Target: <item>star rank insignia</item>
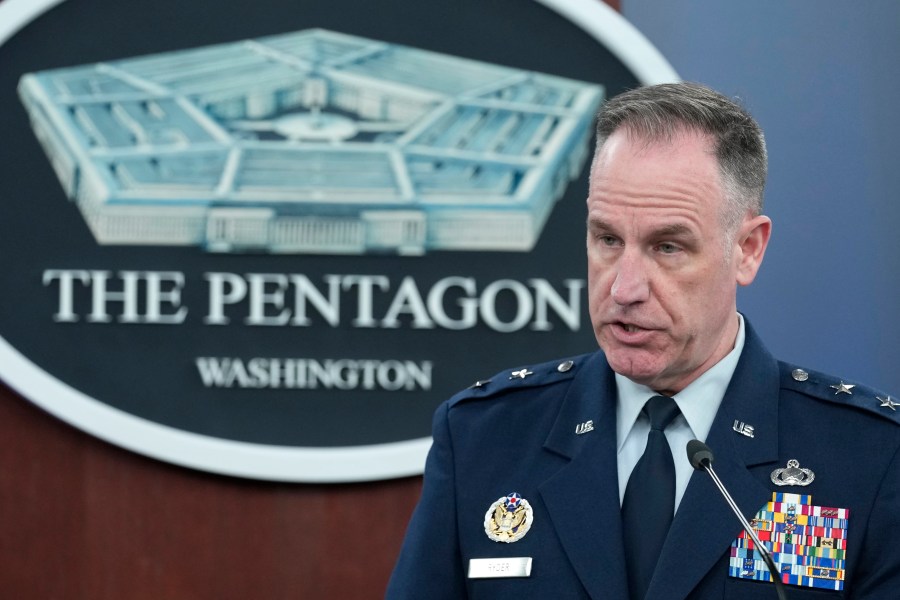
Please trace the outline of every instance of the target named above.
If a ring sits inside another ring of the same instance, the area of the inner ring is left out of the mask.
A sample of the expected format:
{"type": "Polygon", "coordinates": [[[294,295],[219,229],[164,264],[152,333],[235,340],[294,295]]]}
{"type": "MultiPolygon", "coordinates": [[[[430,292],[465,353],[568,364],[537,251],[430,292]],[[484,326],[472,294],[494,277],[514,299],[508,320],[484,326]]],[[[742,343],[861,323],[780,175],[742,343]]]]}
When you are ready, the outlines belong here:
{"type": "Polygon", "coordinates": [[[829,387],[836,390],[835,395],[842,393],[845,393],[849,395],[853,395],[851,390],[855,387],[855,384],[846,384],[842,381],[837,385],[833,385],[829,387]]]}
{"type": "Polygon", "coordinates": [[[885,397],[877,396],[876,395],[876,399],[881,403],[880,406],[886,408],[888,408],[896,412],[898,406],[900,406],[900,402],[895,401],[890,398],[890,396],[885,397]]]}
{"type": "Polygon", "coordinates": [[[528,376],[534,373],[526,368],[520,370],[511,372],[509,379],[524,379],[528,376]]]}
{"type": "Polygon", "coordinates": [[[485,514],[484,521],[484,530],[489,538],[497,542],[511,543],[520,540],[529,530],[533,521],[533,511],[528,501],[523,498],[515,491],[505,496],[501,497],[491,505],[485,514]]]}

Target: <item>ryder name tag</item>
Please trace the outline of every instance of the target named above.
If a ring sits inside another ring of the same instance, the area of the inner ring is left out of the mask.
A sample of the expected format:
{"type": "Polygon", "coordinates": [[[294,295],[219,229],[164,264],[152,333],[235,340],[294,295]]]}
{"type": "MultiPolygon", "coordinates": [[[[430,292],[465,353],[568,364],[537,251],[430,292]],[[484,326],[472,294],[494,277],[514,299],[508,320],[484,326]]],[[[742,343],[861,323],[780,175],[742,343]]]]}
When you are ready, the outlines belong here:
{"type": "Polygon", "coordinates": [[[497,578],[530,577],[532,562],[532,557],[505,557],[503,558],[490,558],[470,559],[469,563],[468,578],[497,578]]]}

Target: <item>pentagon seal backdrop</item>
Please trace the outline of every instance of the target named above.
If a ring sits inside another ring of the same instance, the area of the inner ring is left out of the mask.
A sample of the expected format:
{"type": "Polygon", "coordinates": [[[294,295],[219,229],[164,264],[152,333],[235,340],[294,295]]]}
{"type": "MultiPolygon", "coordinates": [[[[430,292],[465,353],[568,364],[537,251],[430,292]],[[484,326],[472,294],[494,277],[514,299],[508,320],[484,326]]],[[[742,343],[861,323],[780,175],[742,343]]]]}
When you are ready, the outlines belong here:
{"type": "Polygon", "coordinates": [[[210,5],[165,0],[144,6],[94,0],[38,3],[4,0],[1,10],[0,116],[7,139],[0,150],[4,310],[0,316],[0,376],[33,402],[89,433],[148,456],[218,473],[287,481],[351,481],[419,474],[428,447],[431,415],[438,403],[479,376],[505,367],[591,350],[595,345],[584,301],[583,210],[594,113],[604,99],[636,84],[676,78],[664,60],[615,13],[595,0],[424,3],[340,1],[302,5],[278,0],[210,5]]]}

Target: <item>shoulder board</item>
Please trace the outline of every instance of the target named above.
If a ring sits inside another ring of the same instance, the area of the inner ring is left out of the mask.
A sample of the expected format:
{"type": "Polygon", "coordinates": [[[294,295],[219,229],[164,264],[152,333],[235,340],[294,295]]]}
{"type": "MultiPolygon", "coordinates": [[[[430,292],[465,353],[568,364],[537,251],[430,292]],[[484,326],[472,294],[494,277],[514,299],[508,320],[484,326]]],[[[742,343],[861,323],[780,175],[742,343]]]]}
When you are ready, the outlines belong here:
{"type": "Polygon", "coordinates": [[[461,391],[452,397],[449,402],[451,406],[463,401],[474,399],[493,397],[509,391],[543,386],[572,379],[582,364],[586,363],[591,354],[515,368],[502,371],[487,379],[478,380],[466,389],[461,391]]]}
{"type": "Polygon", "coordinates": [[[793,390],[824,401],[855,407],[900,424],[900,399],[870,387],[829,375],[781,362],[781,387],[793,390]]]}

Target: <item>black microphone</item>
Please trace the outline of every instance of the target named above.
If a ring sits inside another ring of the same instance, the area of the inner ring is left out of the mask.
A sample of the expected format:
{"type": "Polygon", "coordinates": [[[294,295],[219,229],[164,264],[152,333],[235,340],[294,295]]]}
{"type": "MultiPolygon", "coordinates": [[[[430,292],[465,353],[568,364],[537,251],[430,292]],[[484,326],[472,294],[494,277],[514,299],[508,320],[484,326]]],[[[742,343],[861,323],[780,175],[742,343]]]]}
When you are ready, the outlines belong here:
{"type": "Polygon", "coordinates": [[[755,531],[747,521],[731,496],[712,468],[713,454],[709,447],[701,441],[695,439],[688,442],[686,448],[687,456],[690,463],[695,470],[704,470],[709,474],[730,507],[741,523],[744,529],[754,542],[754,546],[762,556],[771,574],[779,600],[785,600],[784,586],[781,579],[781,575],[768,549],[759,539],[755,531]]]}

